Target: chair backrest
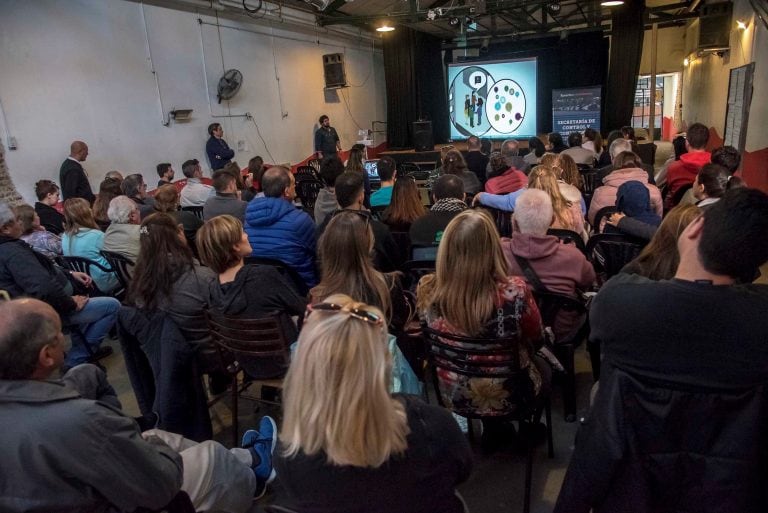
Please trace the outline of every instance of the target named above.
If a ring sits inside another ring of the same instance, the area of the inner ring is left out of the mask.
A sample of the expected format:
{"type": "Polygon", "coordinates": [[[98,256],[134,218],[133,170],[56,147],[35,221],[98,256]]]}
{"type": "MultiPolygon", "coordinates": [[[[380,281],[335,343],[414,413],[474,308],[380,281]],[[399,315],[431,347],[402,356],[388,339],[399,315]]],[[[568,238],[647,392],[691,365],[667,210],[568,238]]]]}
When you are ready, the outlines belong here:
{"type": "Polygon", "coordinates": [[[566,243],[573,243],[580,251],[586,255],[586,245],[581,235],[571,230],[563,229],[557,229],[551,228],[547,230],[547,235],[552,235],[558,237],[562,241],[566,243]]]}
{"type": "Polygon", "coordinates": [[[417,261],[430,261],[435,262],[439,245],[420,246],[422,245],[411,245],[410,260],[417,261]]]}
{"type": "Polygon", "coordinates": [[[228,316],[219,312],[214,309],[206,310],[206,317],[212,340],[219,348],[232,354],[243,369],[247,372],[251,362],[262,358],[279,359],[287,366],[290,360],[290,342],[285,333],[279,317],[276,313],[267,317],[255,319],[246,319],[228,316]]]}
{"type": "Polygon", "coordinates": [[[412,260],[404,263],[402,269],[405,275],[405,278],[403,283],[405,288],[409,290],[415,291],[416,286],[421,278],[422,277],[428,274],[434,273],[436,267],[435,260],[412,260]]]}
{"type": "Polygon", "coordinates": [[[123,288],[127,289],[131,280],[130,270],[134,265],[135,263],[123,255],[119,253],[102,250],[100,253],[108,262],[116,274],[123,288]]]}
{"type": "Polygon", "coordinates": [[[595,233],[603,233],[604,223],[610,215],[617,212],[618,210],[615,206],[609,205],[598,210],[595,215],[593,228],[595,233]]]}
{"type": "MultiPolygon", "coordinates": [[[[91,259],[73,256],[60,256],[56,258],[56,262],[62,267],[77,272],[82,272],[92,277],[92,268],[97,268],[104,272],[112,273],[116,271],[112,268],[108,268],[91,259]]],[[[125,295],[126,290],[121,281],[121,286],[109,293],[110,296],[121,298],[125,295]]],[[[94,283],[95,295],[103,295],[104,291],[99,291],[99,290],[94,283]]]]}
{"type": "MultiPolygon", "coordinates": [[[[498,383],[510,380],[514,381],[520,378],[527,380],[527,372],[521,365],[519,341],[516,336],[500,338],[473,338],[442,332],[423,326],[422,330],[427,349],[427,356],[431,367],[436,395],[441,406],[446,407],[465,417],[477,417],[481,416],[473,402],[458,391],[450,390],[439,377],[452,374],[457,376],[459,381],[483,378],[491,379],[498,383]]],[[[511,414],[516,412],[521,404],[515,404],[515,394],[510,394],[511,406],[507,413],[511,414]]]]}
{"type": "Polygon", "coordinates": [[[382,218],[383,213],[388,207],[388,205],[380,205],[376,206],[372,206],[370,210],[372,219],[381,220],[382,218]]]}
{"type": "Polygon", "coordinates": [[[597,273],[605,274],[605,278],[609,278],[619,273],[624,266],[638,256],[647,241],[643,241],[623,234],[603,234],[592,235],[587,244],[587,256],[593,264],[597,273]]]}
{"type": "Polygon", "coordinates": [[[185,211],[190,212],[195,215],[195,216],[201,220],[203,220],[203,207],[201,206],[182,206],[180,211],[185,211]]]}
{"type": "Polygon", "coordinates": [[[300,180],[300,177],[310,177],[320,181],[320,178],[318,172],[314,167],[307,165],[303,166],[298,166],[296,170],[295,177],[296,181],[300,180]]]}
{"type": "Polygon", "coordinates": [[[593,166],[589,164],[587,164],[577,163],[576,165],[580,173],[592,172],[595,171],[593,166]]]}
{"type": "Polygon", "coordinates": [[[307,177],[308,178],[296,182],[296,192],[305,210],[309,212],[313,213],[316,200],[320,190],[324,188],[324,184],[320,181],[316,179],[307,177]]]}
{"type": "Polygon", "coordinates": [[[685,194],[693,187],[693,183],[689,183],[691,184],[686,184],[680,187],[675,193],[672,198],[671,204],[673,207],[679,204],[685,194]]]}
{"type": "Polygon", "coordinates": [[[319,173],[321,165],[321,159],[311,159],[307,161],[307,165],[311,167],[316,171],[319,173]]]}
{"type": "Polygon", "coordinates": [[[642,143],[636,145],[637,154],[641,159],[643,163],[650,165],[654,165],[655,161],[655,155],[657,148],[655,144],[651,142],[652,143],[642,143]]]}
{"type": "Polygon", "coordinates": [[[391,231],[392,238],[397,246],[399,255],[398,262],[404,262],[411,259],[411,245],[409,232],[391,231]]]}
{"type": "Polygon", "coordinates": [[[486,206],[480,208],[482,208],[489,212],[492,217],[501,237],[512,237],[512,212],[509,212],[486,206]]]}
{"type": "MultiPolygon", "coordinates": [[[[596,187],[596,183],[597,171],[589,171],[581,173],[582,183],[582,193],[590,196],[593,194],[596,187]]],[[[601,184],[597,184],[598,186],[601,184]]]]}
{"type": "Polygon", "coordinates": [[[567,295],[550,292],[533,291],[533,295],[537,303],[544,327],[552,328],[556,344],[578,344],[585,334],[584,330],[587,320],[587,309],[584,302],[567,295]]]}
{"type": "Polygon", "coordinates": [[[419,165],[413,162],[402,162],[397,165],[397,170],[398,176],[405,176],[411,173],[417,172],[421,171],[419,165]]]}
{"type": "Polygon", "coordinates": [[[300,295],[305,296],[308,294],[309,290],[303,279],[294,268],[279,260],[254,256],[244,257],[244,263],[247,265],[264,265],[273,267],[281,274],[288,279],[289,283],[293,284],[296,290],[300,295]]]}

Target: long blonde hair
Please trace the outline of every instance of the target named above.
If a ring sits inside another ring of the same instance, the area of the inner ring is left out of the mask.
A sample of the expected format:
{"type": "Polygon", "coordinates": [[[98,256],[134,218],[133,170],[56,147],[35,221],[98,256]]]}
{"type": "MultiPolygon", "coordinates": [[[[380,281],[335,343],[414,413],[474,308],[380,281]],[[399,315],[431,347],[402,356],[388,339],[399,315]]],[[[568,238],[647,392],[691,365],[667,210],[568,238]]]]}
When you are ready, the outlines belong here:
{"type": "Polygon", "coordinates": [[[474,336],[480,333],[484,324],[493,314],[498,286],[508,275],[508,265],[503,253],[497,229],[490,217],[483,210],[466,210],[454,217],[447,226],[438,249],[435,274],[424,277],[420,282],[417,291],[419,311],[423,311],[435,306],[442,317],[469,336],[474,336]]]}
{"type": "Polygon", "coordinates": [[[407,448],[408,425],[404,405],[390,396],[391,358],[387,350],[387,333],[385,328],[368,322],[350,314],[350,310],[359,309],[382,315],[378,309],[339,294],[328,297],[325,302],[342,306],[340,311],[316,310],[309,314],[299,336],[298,347],[284,381],[283,399],[284,413],[280,438],[285,447],[284,454],[289,457],[303,453],[309,456],[324,452],[330,464],[378,468],[394,455],[403,453],[407,448]]]}
{"type": "Polygon", "coordinates": [[[573,225],[574,221],[570,209],[573,204],[564,197],[559,187],[555,173],[551,168],[541,165],[539,165],[532,170],[529,176],[528,187],[543,190],[551,197],[556,224],[566,228],[573,225]]]}
{"type": "Polygon", "coordinates": [[[562,153],[557,154],[552,167],[558,178],[562,180],[566,183],[578,188],[581,188],[581,176],[577,165],[572,157],[567,154],[562,153]]]}
{"type": "Polygon", "coordinates": [[[344,210],[333,216],[320,238],[318,246],[318,256],[321,263],[321,282],[310,291],[313,301],[321,301],[333,294],[346,294],[358,301],[374,305],[382,310],[389,320],[392,309],[389,284],[386,277],[373,267],[371,256],[374,243],[374,238],[369,219],[357,212],[344,210]]]}

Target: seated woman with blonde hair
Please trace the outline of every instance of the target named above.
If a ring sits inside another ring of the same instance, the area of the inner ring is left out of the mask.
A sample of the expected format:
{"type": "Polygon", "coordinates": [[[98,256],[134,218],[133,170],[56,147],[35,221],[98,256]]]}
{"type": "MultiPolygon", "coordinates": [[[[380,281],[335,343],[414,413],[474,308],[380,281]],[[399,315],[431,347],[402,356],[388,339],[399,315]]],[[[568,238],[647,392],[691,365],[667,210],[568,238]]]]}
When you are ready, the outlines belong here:
{"type": "Polygon", "coordinates": [[[303,513],[350,513],[364,511],[368,513],[410,512],[415,513],[461,513],[466,509],[454,489],[469,477],[471,469],[471,453],[466,439],[449,413],[444,409],[426,404],[414,396],[392,396],[389,392],[392,366],[386,343],[387,332],[383,314],[378,308],[354,301],[346,295],[331,295],[324,302],[310,306],[299,339],[298,348],[284,382],[283,398],[284,418],[279,444],[274,454],[274,465],[286,494],[285,505],[303,513]]]}
{"type": "Polygon", "coordinates": [[[561,191],[555,171],[551,168],[547,167],[543,165],[539,165],[530,172],[529,179],[528,188],[540,189],[547,193],[550,197],[552,202],[554,213],[554,217],[551,228],[570,230],[581,235],[584,240],[587,240],[587,232],[585,228],[585,222],[580,203],[571,201],[566,198],[561,191]]]}
{"type": "MultiPolygon", "coordinates": [[[[546,361],[534,354],[543,344],[543,327],[538,308],[531,292],[522,278],[511,276],[496,227],[490,217],[481,210],[466,210],[454,218],[446,228],[438,250],[435,273],[422,277],[417,290],[419,314],[429,327],[438,331],[469,337],[489,339],[515,337],[519,342],[520,365],[527,379],[505,379],[492,386],[484,386],[473,378],[443,371],[439,375],[440,386],[446,398],[450,398],[456,410],[470,409],[485,417],[504,416],[521,401],[539,402],[548,392],[551,372],[546,361]]],[[[483,443],[488,449],[499,444],[506,428],[499,423],[484,421],[483,443]]]]}
{"type": "MultiPolygon", "coordinates": [[[[97,227],[89,202],[82,198],[69,198],[64,203],[65,232],[62,237],[62,249],[64,256],[83,257],[94,261],[107,269],[112,269],[107,261],[100,253],[103,247],[104,233],[97,227]]],[[[89,273],[99,291],[107,295],[118,287],[119,283],[115,273],[92,266],[89,273]]]]}
{"type": "MultiPolygon", "coordinates": [[[[211,307],[229,316],[253,319],[276,314],[279,319],[289,342],[295,341],[298,331],[291,317],[303,315],[307,302],[274,267],[259,265],[245,265],[244,258],[251,255],[252,249],[242,224],[237,218],[229,215],[221,215],[208,220],[198,232],[196,241],[201,262],[218,274],[218,279],[211,287],[211,307]]],[[[258,362],[248,366],[248,372],[251,377],[261,379],[275,378],[284,375],[286,367],[282,361],[262,359],[258,362]]]]}
{"type": "Polygon", "coordinates": [[[319,302],[334,294],[345,294],[375,306],[384,312],[390,330],[396,335],[401,333],[411,316],[411,308],[406,300],[400,284],[399,273],[381,273],[374,268],[372,258],[374,239],[369,217],[356,211],[343,210],[334,215],[320,238],[318,245],[318,257],[321,269],[321,282],[310,291],[312,302],[319,302]]]}

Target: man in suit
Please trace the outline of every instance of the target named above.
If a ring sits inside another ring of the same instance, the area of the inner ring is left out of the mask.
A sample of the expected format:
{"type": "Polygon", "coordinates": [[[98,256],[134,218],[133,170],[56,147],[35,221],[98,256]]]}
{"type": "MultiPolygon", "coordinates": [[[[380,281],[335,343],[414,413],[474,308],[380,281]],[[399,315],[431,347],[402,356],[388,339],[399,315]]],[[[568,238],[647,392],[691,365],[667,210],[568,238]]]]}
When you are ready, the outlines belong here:
{"type": "Polygon", "coordinates": [[[223,137],[223,127],[218,123],[213,123],[209,125],[208,130],[210,137],[206,144],[206,152],[210,162],[212,171],[221,169],[230,163],[235,154],[234,150],[230,149],[223,137]]]}
{"type": "Polygon", "coordinates": [[[89,152],[87,144],[81,141],[75,141],[71,144],[69,157],[63,162],[60,168],[60,180],[62,196],[64,200],[71,198],[84,198],[92,204],[95,200],[95,196],[81,163],[85,161],[89,152]]]}

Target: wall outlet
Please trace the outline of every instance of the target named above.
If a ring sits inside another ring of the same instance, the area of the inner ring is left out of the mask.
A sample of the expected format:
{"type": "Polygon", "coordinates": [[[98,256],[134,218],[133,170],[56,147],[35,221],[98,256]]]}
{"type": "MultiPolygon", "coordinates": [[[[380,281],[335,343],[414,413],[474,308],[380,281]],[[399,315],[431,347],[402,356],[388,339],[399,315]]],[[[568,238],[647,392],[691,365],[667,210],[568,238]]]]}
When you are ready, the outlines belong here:
{"type": "Polygon", "coordinates": [[[237,143],[237,151],[242,152],[247,151],[247,146],[245,141],[243,140],[238,140],[237,143]]]}
{"type": "Polygon", "coordinates": [[[9,150],[17,150],[18,146],[17,145],[17,141],[15,137],[9,137],[8,140],[8,146],[9,150]]]}

